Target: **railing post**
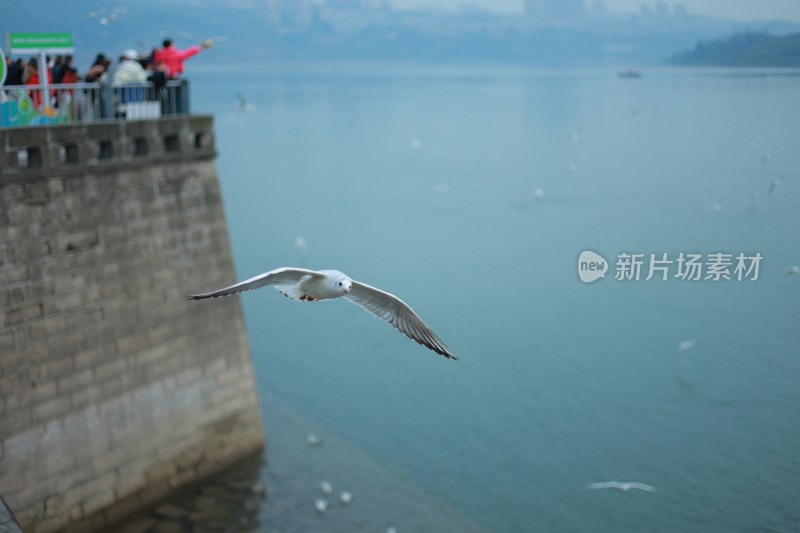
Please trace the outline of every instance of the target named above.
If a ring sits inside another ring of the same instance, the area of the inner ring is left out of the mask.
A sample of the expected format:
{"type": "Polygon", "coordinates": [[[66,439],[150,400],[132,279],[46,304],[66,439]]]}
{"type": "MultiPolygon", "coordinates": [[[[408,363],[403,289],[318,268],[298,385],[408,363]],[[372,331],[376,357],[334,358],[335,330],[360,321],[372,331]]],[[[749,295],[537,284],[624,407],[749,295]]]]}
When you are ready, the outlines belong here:
{"type": "Polygon", "coordinates": [[[189,84],[189,80],[182,80],[184,87],[183,86],[184,94],[184,101],[183,114],[190,115],[190,103],[189,84]]]}
{"type": "Polygon", "coordinates": [[[101,118],[106,119],[115,119],[114,102],[114,92],[110,84],[102,83],[99,88],[100,96],[100,110],[101,118]]]}

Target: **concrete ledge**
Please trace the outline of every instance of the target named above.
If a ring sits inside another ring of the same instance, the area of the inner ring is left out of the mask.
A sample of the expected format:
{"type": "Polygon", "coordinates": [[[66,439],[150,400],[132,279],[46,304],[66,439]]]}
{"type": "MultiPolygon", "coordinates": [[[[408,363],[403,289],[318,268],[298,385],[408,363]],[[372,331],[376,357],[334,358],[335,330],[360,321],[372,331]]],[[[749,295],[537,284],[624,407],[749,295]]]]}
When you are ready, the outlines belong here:
{"type": "Polygon", "coordinates": [[[213,121],[211,116],[185,116],[150,120],[102,122],[6,129],[0,129],[0,183],[9,183],[44,176],[82,174],[95,170],[110,171],[120,168],[129,168],[169,161],[206,160],[215,158],[213,121]]]}

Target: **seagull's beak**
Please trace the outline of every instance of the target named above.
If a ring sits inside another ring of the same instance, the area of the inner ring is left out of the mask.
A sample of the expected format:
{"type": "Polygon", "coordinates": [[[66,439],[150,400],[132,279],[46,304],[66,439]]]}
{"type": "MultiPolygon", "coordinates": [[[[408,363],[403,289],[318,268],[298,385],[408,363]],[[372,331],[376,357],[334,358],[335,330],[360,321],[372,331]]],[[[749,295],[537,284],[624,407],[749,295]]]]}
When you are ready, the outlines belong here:
{"type": "Polygon", "coordinates": [[[351,288],[345,287],[344,288],[344,292],[347,294],[349,294],[349,291],[350,293],[351,288]]]}

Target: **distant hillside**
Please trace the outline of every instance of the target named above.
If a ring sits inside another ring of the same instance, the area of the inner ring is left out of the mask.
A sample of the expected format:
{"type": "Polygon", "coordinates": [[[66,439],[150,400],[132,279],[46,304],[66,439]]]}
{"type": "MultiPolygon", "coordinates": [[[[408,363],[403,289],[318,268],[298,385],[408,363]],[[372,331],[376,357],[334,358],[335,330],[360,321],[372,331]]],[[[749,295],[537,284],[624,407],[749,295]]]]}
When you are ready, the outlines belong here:
{"type": "Polygon", "coordinates": [[[800,67],[800,33],[778,36],[757,32],[748,32],[735,35],[729,38],[710,41],[698,42],[693,50],[673,55],[667,59],[668,63],[679,65],[696,66],[785,67],[800,67]]]}
{"type": "Polygon", "coordinates": [[[667,56],[697,43],[744,31],[756,24],[766,33],[784,35],[800,32],[800,23],[789,21],[737,21],[688,13],[684,10],[643,10],[637,13],[591,12],[581,17],[550,20],[516,14],[504,14],[473,9],[400,11],[391,9],[391,2],[347,0],[136,0],[71,0],[65,3],[48,0],[0,1],[4,32],[62,31],[75,33],[75,64],[83,75],[98,51],[115,60],[127,49],[148,50],[160,45],[164,36],[172,37],[180,49],[195,43],[186,32],[203,37],[227,36],[213,49],[191,60],[189,71],[204,65],[237,64],[261,64],[272,61],[384,60],[391,61],[514,63],[537,67],[638,66],[659,64],[667,56]]]}

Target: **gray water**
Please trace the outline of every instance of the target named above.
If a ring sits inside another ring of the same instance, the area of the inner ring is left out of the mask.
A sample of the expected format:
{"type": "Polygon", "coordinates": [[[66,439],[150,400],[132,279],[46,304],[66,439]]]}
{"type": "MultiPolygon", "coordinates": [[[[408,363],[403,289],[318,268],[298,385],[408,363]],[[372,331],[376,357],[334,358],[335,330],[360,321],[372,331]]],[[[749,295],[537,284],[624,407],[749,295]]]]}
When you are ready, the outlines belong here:
{"type": "Polygon", "coordinates": [[[191,69],[194,111],[215,113],[219,170],[239,279],[284,265],[334,269],[403,297],[462,359],[453,363],[423,348],[346,302],[293,303],[266,289],[242,296],[268,440],[266,478],[270,493],[262,513],[264,528],[289,531],[441,531],[794,531],[800,529],[796,482],[800,472],[800,305],[800,276],[784,275],[785,267],[800,264],[800,74],[796,71],[647,69],[639,80],[618,79],[614,70],[534,70],[512,67],[444,67],[347,63],[238,65],[191,69]],[[758,281],[615,281],[614,260],[621,252],[763,254],[758,281]],[[577,279],[577,256],[588,247],[612,262],[607,278],[587,286],[577,279]],[[352,505],[317,515],[312,505],[322,478],[355,495],[352,505]],[[586,490],[587,482],[636,481],[656,486],[656,493],[586,490]],[[234,93],[242,92],[257,108],[250,113],[235,110],[234,93]],[[325,446],[311,449],[304,440],[310,430],[324,438],[325,446]],[[680,353],[679,341],[696,340],[696,347],[680,353]],[[307,239],[307,254],[294,246],[298,235],[307,239]],[[775,178],[783,178],[771,195],[768,187],[775,178]]]}

